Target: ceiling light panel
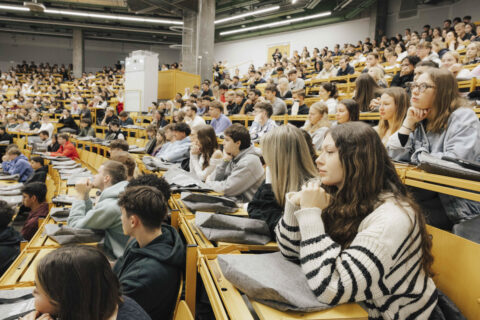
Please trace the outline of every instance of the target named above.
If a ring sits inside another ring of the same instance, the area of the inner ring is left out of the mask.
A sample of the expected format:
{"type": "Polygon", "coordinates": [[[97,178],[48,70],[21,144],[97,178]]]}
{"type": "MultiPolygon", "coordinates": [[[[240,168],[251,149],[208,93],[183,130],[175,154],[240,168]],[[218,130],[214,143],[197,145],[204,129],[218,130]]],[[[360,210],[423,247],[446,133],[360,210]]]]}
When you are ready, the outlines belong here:
{"type": "Polygon", "coordinates": [[[325,12],[308,16],[301,17],[292,19],[284,20],[271,23],[265,24],[239,29],[232,30],[220,32],[221,36],[234,34],[261,29],[267,28],[271,28],[295,23],[308,20],[324,17],[331,15],[330,11],[326,12],[325,12]]]}
{"type": "Polygon", "coordinates": [[[6,10],[9,11],[30,11],[30,9],[26,7],[20,6],[16,6],[0,4],[0,9],[6,10]]]}
{"type": "MultiPolygon", "coordinates": [[[[117,21],[122,21],[139,22],[147,24],[154,24],[177,25],[183,25],[183,21],[166,19],[154,18],[138,16],[133,16],[117,14],[105,14],[92,12],[71,10],[56,9],[50,8],[45,8],[44,13],[47,14],[63,16],[70,16],[85,17],[95,19],[99,19],[117,21]]],[[[22,11],[27,12],[31,10],[28,7],[3,4],[0,3],[0,10],[13,11],[22,11]]]]}
{"type": "Polygon", "coordinates": [[[226,22],[240,19],[251,16],[275,11],[280,9],[280,6],[275,6],[267,8],[253,11],[238,15],[230,17],[217,20],[215,20],[214,24],[220,24],[226,22]]]}

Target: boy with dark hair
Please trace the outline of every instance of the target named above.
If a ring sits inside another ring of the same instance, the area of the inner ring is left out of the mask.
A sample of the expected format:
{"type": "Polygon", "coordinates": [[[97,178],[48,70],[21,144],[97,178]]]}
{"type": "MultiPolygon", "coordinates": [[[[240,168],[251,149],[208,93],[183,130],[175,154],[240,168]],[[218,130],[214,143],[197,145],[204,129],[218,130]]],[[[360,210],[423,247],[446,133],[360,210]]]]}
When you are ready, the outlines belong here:
{"type": "Polygon", "coordinates": [[[15,147],[11,147],[6,153],[6,157],[7,163],[2,164],[4,173],[5,171],[12,175],[19,174],[19,182],[25,182],[28,178],[33,172],[33,169],[25,156],[21,153],[19,149],[15,147]]]}
{"type": "Polygon", "coordinates": [[[261,71],[256,71],[255,74],[255,79],[254,84],[257,85],[262,83],[266,83],[265,79],[263,79],[263,76],[261,71]]]}
{"type": "MultiPolygon", "coordinates": [[[[8,134],[4,125],[0,125],[0,142],[8,142],[8,144],[12,144],[13,143],[13,139],[12,135],[8,134]]],[[[4,145],[0,145],[0,158],[3,156],[6,150],[6,146],[4,145]]]]}
{"type": "Polygon", "coordinates": [[[305,88],[305,83],[303,79],[299,78],[298,77],[297,70],[295,69],[293,69],[288,72],[288,80],[290,81],[289,86],[291,91],[293,91],[303,89],[305,88]]]}
{"type": "Polygon", "coordinates": [[[48,173],[48,169],[49,168],[44,165],[44,160],[42,157],[38,156],[32,156],[30,160],[30,164],[34,170],[34,171],[29,177],[26,181],[25,183],[36,182],[40,182],[45,183],[47,174],[48,173]]]}
{"type": "Polygon", "coordinates": [[[277,127],[276,122],[269,118],[273,115],[273,110],[272,105],[268,102],[259,102],[255,105],[254,110],[255,118],[249,130],[252,141],[256,142],[260,140],[266,133],[277,127]]]}
{"type": "Polygon", "coordinates": [[[208,115],[209,110],[211,101],[212,101],[211,97],[207,96],[205,96],[201,98],[200,106],[197,111],[197,114],[200,116],[204,115],[208,115]]]}
{"type": "Polygon", "coordinates": [[[119,279],[124,294],[130,297],[140,304],[153,320],[170,318],[174,309],[182,271],[185,266],[185,248],[177,231],[172,227],[162,223],[167,213],[167,201],[159,190],[150,186],[128,186],[120,196],[118,203],[121,209],[121,219],[124,234],[133,238],[126,248],[123,256],[119,258],[113,269],[119,279]]]}
{"type": "Polygon", "coordinates": [[[59,130],[59,132],[65,132],[77,134],[79,128],[75,121],[71,115],[70,111],[67,109],[63,109],[61,118],[60,118],[58,122],[64,125],[59,130]]]}
{"type": "Polygon", "coordinates": [[[125,140],[125,136],[123,132],[121,131],[120,124],[119,120],[113,120],[107,125],[109,126],[109,130],[107,131],[105,136],[105,140],[117,140],[117,139],[121,140],[125,140]]]}
{"type": "Polygon", "coordinates": [[[243,125],[238,124],[234,124],[225,130],[223,162],[217,166],[211,177],[212,180],[207,179],[206,183],[215,191],[222,193],[226,196],[236,197],[239,201],[244,202],[250,201],[258,188],[261,185],[264,178],[264,170],[260,158],[251,142],[250,133],[243,125]]]}
{"type": "Polygon", "coordinates": [[[293,95],[294,102],[291,108],[289,109],[288,114],[293,115],[309,114],[309,109],[307,105],[304,102],[306,95],[304,90],[299,90],[297,91],[292,92],[292,97],[293,95]]]}
{"type": "Polygon", "coordinates": [[[25,207],[30,209],[30,211],[22,229],[21,233],[25,240],[29,241],[34,236],[38,229],[38,220],[47,216],[49,209],[48,204],[45,202],[46,198],[47,188],[44,182],[32,182],[23,186],[21,191],[23,196],[23,204],[25,207]]]}
{"type": "Polygon", "coordinates": [[[116,259],[122,256],[129,237],[122,233],[121,213],[120,208],[117,203],[120,193],[123,192],[127,184],[127,169],[123,164],[117,161],[109,160],[102,164],[91,182],[87,179],[83,182],[78,182],[75,187],[77,194],[77,200],[73,201],[69,216],[67,222],[68,226],[75,228],[105,230],[105,237],[104,248],[107,255],[116,259]],[[88,196],[92,188],[98,188],[101,192],[95,205],[88,196]]]}
{"type": "Polygon", "coordinates": [[[210,88],[210,82],[207,80],[205,80],[202,84],[202,90],[201,97],[203,97],[207,96],[212,97],[213,95],[213,93],[211,89],[210,88]]]}
{"type": "Polygon", "coordinates": [[[0,200],[0,277],[1,277],[18,255],[20,252],[20,243],[22,239],[21,235],[11,227],[8,226],[12,220],[14,213],[13,208],[9,206],[7,202],[0,200]]]}
{"type": "MultiPolygon", "coordinates": [[[[287,108],[286,104],[282,99],[278,97],[279,93],[278,94],[277,86],[274,84],[270,84],[266,86],[265,91],[265,97],[267,101],[269,101],[273,109],[273,115],[282,115],[286,113],[287,113],[287,108]]],[[[255,104],[255,108],[256,106],[258,104],[255,104]]]]}
{"type": "Polygon", "coordinates": [[[221,84],[219,87],[219,99],[222,103],[226,103],[225,94],[228,90],[228,86],[225,84],[221,84]]]}
{"type": "Polygon", "coordinates": [[[185,123],[178,123],[174,126],[173,130],[175,137],[175,141],[171,143],[169,147],[161,150],[158,156],[161,160],[168,162],[177,163],[182,163],[184,160],[189,158],[190,153],[189,153],[191,142],[189,135],[190,135],[191,131],[190,127],[185,123]]]}
{"type": "Polygon", "coordinates": [[[259,99],[262,95],[261,91],[257,89],[253,89],[249,91],[247,95],[247,99],[244,103],[240,111],[240,114],[248,114],[253,112],[253,108],[256,103],[259,102],[259,99]]]}
{"type": "Polygon", "coordinates": [[[241,82],[240,83],[240,78],[238,76],[234,76],[232,82],[229,87],[229,89],[235,89],[242,88],[243,86],[241,82]]]}
{"type": "Polygon", "coordinates": [[[129,115],[127,111],[122,111],[121,113],[120,111],[119,117],[120,121],[119,122],[121,127],[123,127],[129,125],[134,125],[134,123],[133,119],[129,117],[129,115]]]}
{"type": "Polygon", "coordinates": [[[90,118],[82,118],[80,121],[80,130],[78,136],[79,137],[94,137],[96,136],[95,129],[91,126],[92,122],[90,118]]]}
{"type": "Polygon", "coordinates": [[[210,108],[210,115],[212,118],[210,124],[213,128],[216,134],[219,135],[223,133],[225,129],[226,129],[232,124],[229,118],[227,117],[223,114],[224,110],[224,106],[221,102],[216,100],[211,103],[210,108]]]}
{"type": "Polygon", "coordinates": [[[205,120],[201,117],[197,115],[198,109],[195,105],[191,105],[186,107],[186,113],[185,122],[193,129],[194,129],[200,126],[205,125],[205,120]]]}
{"type": "Polygon", "coordinates": [[[143,174],[133,179],[129,182],[128,187],[139,186],[151,186],[159,190],[163,195],[166,201],[170,200],[171,194],[171,189],[169,183],[165,179],[154,174],[143,174]]]}
{"type": "Polygon", "coordinates": [[[225,106],[226,112],[227,110],[228,115],[232,115],[238,113],[241,107],[237,106],[236,102],[235,101],[235,91],[231,90],[229,90],[225,95],[226,101],[225,106]]]}

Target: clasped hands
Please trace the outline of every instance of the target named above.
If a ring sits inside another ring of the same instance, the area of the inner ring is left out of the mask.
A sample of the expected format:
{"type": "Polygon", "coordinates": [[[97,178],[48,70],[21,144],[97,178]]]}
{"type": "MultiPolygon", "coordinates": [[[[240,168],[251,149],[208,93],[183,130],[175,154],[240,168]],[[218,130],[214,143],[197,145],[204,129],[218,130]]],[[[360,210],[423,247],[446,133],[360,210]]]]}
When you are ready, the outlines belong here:
{"type": "Polygon", "coordinates": [[[290,199],[296,206],[300,206],[302,209],[309,208],[315,208],[325,209],[330,203],[331,199],[331,195],[329,194],[321,187],[319,182],[309,182],[303,186],[301,191],[296,192],[292,194],[290,199]]]}
{"type": "Polygon", "coordinates": [[[20,317],[19,320],[53,320],[53,317],[48,314],[40,314],[40,312],[36,311],[32,311],[32,312],[28,314],[23,317],[20,317]]]}
{"type": "Polygon", "coordinates": [[[87,178],[82,181],[77,182],[75,186],[75,189],[77,193],[77,198],[82,200],[86,198],[88,195],[93,186],[92,185],[91,181],[87,178]]]}

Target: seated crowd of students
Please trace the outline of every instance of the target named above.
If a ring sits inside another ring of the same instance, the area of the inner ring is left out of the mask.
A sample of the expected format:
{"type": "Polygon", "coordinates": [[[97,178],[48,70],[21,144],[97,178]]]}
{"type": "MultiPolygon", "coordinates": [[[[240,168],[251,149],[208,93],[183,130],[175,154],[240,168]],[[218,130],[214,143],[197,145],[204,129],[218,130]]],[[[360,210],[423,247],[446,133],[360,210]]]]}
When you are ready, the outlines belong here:
{"type": "MultiPolygon", "coordinates": [[[[319,301],[331,306],[348,302],[363,302],[371,319],[430,319],[442,312],[437,304],[438,291],[432,279],[431,240],[426,230],[426,223],[448,230],[454,225],[476,218],[480,213],[480,202],[404,186],[398,176],[392,160],[417,164],[423,152],[441,159],[445,156],[475,162],[480,162],[480,123],[470,101],[460,95],[457,79],[477,76],[478,66],[470,71],[458,63],[478,63],[480,38],[465,16],[465,23],[457,19],[452,26],[447,19],[443,29],[426,26],[420,35],[407,29],[405,37],[383,38],[378,44],[368,39],[362,44],[313,51],[311,58],[307,49],[289,59],[276,50],[273,61],[241,78],[237,70],[233,79],[220,64],[215,66],[216,83],[212,87],[208,80],[171,102],[157,104],[152,112],[152,121],[146,128],[145,152],[166,162],[181,164],[213,190],[244,204],[249,217],[265,221],[283,256],[300,264],[310,287],[319,301]],[[355,67],[365,62],[366,67],[357,74],[353,99],[340,99],[334,82],[321,82],[317,101],[308,107],[305,103],[308,65],[314,64],[312,79],[322,79],[356,73],[355,67]],[[278,124],[270,117],[287,113],[292,115],[309,114],[303,126],[278,124]],[[360,112],[378,110],[381,119],[376,127],[359,121],[360,112]],[[255,117],[250,129],[228,118],[234,114],[251,114],[255,117]],[[384,71],[391,67],[399,69],[388,86],[384,71]],[[467,48],[467,53],[461,62],[457,51],[467,48]],[[336,122],[328,121],[328,114],[335,114],[336,122]],[[333,62],[335,56],[340,56],[338,69],[333,62]],[[165,121],[166,114],[172,115],[173,123],[165,121]]],[[[185,261],[185,246],[177,231],[166,223],[168,199],[171,195],[168,183],[155,175],[138,175],[121,127],[133,123],[125,112],[107,108],[100,124],[111,126],[105,137],[111,141],[110,159],[101,165],[93,179],[76,183],[76,194],[67,223],[71,227],[105,231],[103,254],[89,247],[61,248],[47,255],[37,266],[36,311],[24,318],[35,319],[46,314],[75,320],[72,314],[91,319],[164,319],[172,314],[185,261]],[[90,199],[92,187],[99,190],[97,200],[90,199]],[[86,294],[77,293],[80,287],[86,294]],[[115,262],[112,269],[108,260],[115,262]]],[[[0,275],[18,253],[16,246],[22,238],[28,240],[36,233],[39,218],[47,215],[45,176],[43,158],[33,157],[29,160],[11,143],[4,152],[2,167],[5,172],[19,175],[27,218],[20,235],[8,225],[13,213],[5,203],[0,204],[0,275]]],[[[0,126],[0,138],[12,142],[7,130],[36,130],[48,147],[59,146],[50,153],[78,159],[78,154],[68,135],[79,133],[70,126],[71,111],[64,109],[61,119],[64,131],[55,136],[48,116],[42,116],[42,123],[31,129],[40,116],[32,117],[29,125],[21,115],[13,121],[5,115],[6,126],[0,126]]],[[[81,123],[80,136],[95,134],[85,115],[81,123]]]]}

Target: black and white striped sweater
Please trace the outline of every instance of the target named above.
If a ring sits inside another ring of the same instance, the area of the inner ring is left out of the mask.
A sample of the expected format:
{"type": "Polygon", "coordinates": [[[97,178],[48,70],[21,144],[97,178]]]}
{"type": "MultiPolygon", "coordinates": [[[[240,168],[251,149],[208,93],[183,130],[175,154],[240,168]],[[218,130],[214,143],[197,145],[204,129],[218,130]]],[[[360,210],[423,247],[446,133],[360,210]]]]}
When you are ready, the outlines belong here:
{"type": "Polygon", "coordinates": [[[276,228],[277,239],[280,250],[286,258],[300,261],[301,266],[311,288],[319,301],[332,305],[350,302],[363,302],[368,309],[369,319],[428,319],[437,301],[436,289],[433,280],[424,273],[421,263],[421,238],[413,211],[407,207],[403,209],[394,201],[393,197],[385,197],[384,202],[361,222],[357,235],[349,247],[344,250],[326,234],[321,216],[321,209],[317,208],[300,209],[290,201],[291,194],[288,194],[284,214],[276,228]]]}

